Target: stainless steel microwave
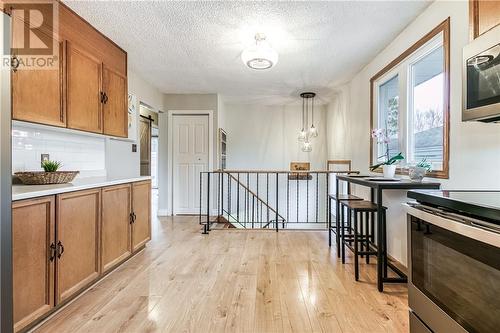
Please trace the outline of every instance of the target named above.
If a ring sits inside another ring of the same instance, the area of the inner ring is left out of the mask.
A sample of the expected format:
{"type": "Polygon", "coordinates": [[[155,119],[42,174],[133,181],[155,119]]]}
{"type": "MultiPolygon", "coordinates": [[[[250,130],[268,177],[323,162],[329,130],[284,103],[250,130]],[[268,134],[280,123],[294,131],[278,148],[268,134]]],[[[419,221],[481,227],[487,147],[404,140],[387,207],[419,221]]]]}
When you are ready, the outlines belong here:
{"type": "Polygon", "coordinates": [[[465,121],[475,120],[485,122],[500,122],[500,26],[497,27],[480,36],[464,48],[463,53],[463,103],[462,120],[465,121]]]}

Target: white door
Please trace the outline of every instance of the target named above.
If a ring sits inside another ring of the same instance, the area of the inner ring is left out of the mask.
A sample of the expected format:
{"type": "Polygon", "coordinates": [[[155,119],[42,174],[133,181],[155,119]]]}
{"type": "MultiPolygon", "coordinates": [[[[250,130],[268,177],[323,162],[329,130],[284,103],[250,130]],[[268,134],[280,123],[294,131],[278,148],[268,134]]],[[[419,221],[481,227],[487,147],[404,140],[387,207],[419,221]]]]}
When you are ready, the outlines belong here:
{"type": "Polygon", "coordinates": [[[200,198],[200,172],[204,171],[208,171],[209,155],[209,122],[208,115],[174,115],[172,124],[173,132],[173,214],[195,214],[199,213],[200,198]]]}

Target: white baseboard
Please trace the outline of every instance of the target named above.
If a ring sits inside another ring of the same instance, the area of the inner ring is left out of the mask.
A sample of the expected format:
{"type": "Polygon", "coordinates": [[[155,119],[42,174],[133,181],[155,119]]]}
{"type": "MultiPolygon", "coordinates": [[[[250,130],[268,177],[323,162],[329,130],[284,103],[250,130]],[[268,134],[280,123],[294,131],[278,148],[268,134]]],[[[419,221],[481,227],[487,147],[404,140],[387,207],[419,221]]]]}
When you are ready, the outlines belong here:
{"type": "Polygon", "coordinates": [[[159,209],[157,212],[157,216],[171,216],[171,214],[170,214],[168,209],[159,209]]]}
{"type": "MultiPolygon", "coordinates": [[[[157,214],[157,216],[172,216],[169,209],[158,209],[157,214]]],[[[211,212],[211,216],[216,216],[218,215],[218,211],[217,209],[213,209],[211,212]]],[[[191,213],[197,216],[198,212],[196,213],[191,213]]],[[[202,211],[202,215],[207,213],[205,212],[207,211],[203,212],[202,211]]],[[[186,214],[188,214],[187,212],[186,214]]],[[[190,212],[189,214],[191,214],[190,212]]]]}

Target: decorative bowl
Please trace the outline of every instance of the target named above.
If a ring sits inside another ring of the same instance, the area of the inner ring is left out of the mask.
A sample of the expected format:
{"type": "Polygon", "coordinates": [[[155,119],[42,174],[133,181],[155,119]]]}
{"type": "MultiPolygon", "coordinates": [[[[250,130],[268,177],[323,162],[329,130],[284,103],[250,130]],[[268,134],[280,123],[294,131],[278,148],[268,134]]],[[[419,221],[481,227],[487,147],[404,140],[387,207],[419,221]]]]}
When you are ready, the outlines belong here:
{"type": "Polygon", "coordinates": [[[20,179],[23,184],[28,185],[36,185],[59,184],[63,184],[72,182],[79,173],[79,171],[57,171],[53,172],[37,171],[31,172],[17,172],[13,174],[20,179]]]}

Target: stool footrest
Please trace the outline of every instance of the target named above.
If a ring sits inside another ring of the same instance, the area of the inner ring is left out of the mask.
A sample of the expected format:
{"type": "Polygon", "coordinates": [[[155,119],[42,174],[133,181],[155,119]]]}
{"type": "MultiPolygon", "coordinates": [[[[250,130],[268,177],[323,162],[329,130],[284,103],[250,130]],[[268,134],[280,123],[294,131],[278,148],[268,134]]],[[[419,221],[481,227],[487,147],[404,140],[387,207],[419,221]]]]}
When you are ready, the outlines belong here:
{"type": "Polygon", "coordinates": [[[377,255],[377,251],[358,251],[357,253],[360,255],[377,255]]]}

